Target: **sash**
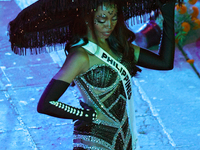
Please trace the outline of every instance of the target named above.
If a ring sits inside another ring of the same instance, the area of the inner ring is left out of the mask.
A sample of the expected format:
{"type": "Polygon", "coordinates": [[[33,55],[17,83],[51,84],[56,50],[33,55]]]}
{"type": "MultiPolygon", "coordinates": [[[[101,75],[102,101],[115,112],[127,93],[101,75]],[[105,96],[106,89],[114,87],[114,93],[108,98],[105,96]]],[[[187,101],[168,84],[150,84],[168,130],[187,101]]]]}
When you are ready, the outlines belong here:
{"type": "MultiPolygon", "coordinates": [[[[127,110],[129,121],[129,123],[132,135],[132,144],[136,144],[137,145],[133,145],[133,150],[135,146],[137,146],[136,150],[140,149],[138,148],[137,139],[137,135],[135,118],[135,114],[134,101],[132,91],[133,93],[133,85],[130,73],[129,72],[122,64],[117,61],[105,51],[100,47],[94,43],[90,41],[87,42],[89,43],[83,46],[82,47],[109,65],[114,69],[117,71],[121,78],[125,92],[127,100],[127,110]]],[[[77,46],[82,44],[84,43],[83,40],[80,40],[79,42],[72,46],[77,46]]]]}

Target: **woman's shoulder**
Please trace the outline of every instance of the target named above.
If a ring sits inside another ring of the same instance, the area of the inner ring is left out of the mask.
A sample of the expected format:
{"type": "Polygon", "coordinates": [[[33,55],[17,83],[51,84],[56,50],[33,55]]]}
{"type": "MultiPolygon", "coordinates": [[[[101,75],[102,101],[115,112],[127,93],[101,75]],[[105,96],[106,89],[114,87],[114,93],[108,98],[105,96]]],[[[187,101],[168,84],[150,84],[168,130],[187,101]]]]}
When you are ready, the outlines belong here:
{"type": "Polygon", "coordinates": [[[55,79],[64,81],[70,83],[71,83],[75,77],[82,73],[86,71],[89,66],[89,60],[87,54],[87,53],[83,48],[79,47],[76,47],[72,48],[67,56],[67,57],[63,65],[59,71],[54,77],[55,79]]]}
{"type": "Polygon", "coordinates": [[[82,47],[80,46],[75,46],[77,47],[73,47],[71,48],[66,60],[66,61],[74,64],[78,67],[82,67],[81,68],[84,66],[85,66],[83,70],[87,70],[87,69],[89,65],[89,55],[92,55],[89,52],[82,47]]]}
{"type": "Polygon", "coordinates": [[[87,56],[93,54],[91,53],[85,49],[81,46],[74,46],[76,47],[72,47],[70,50],[69,55],[74,55],[81,56],[87,58],[89,57],[87,56]]]}
{"type": "Polygon", "coordinates": [[[71,48],[69,53],[67,57],[73,57],[73,59],[78,59],[79,61],[83,60],[87,61],[88,59],[88,54],[89,54],[84,48],[80,46],[75,46],[77,47],[73,47],[71,48]]]}

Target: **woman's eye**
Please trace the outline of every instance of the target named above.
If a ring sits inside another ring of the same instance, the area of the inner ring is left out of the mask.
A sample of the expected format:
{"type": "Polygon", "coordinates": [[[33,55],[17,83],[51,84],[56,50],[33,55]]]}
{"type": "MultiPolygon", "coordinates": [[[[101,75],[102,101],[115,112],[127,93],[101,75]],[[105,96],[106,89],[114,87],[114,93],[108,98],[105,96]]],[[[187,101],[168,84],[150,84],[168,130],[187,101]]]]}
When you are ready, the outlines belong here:
{"type": "Polygon", "coordinates": [[[116,14],[112,19],[114,21],[118,20],[118,18],[116,14]]]}
{"type": "Polygon", "coordinates": [[[100,23],[105,23],[105,20],[103,19],[98,19],[96,20],[100,23]]]}
{"type": "Polygon", "coordinates": [[[116,21],[119,19],[116,17],[111,20],[116,21]]]}
{"type": "MultiPolygon", "coordinates": [[[[106,21],[107,20],[101,17],[100,17],[96,19],[98,23],[105,23],[106,21]]],[[[117,21],[119,19],[117,17],[113,17],[112,20],[113,21],[117,21]]]]}

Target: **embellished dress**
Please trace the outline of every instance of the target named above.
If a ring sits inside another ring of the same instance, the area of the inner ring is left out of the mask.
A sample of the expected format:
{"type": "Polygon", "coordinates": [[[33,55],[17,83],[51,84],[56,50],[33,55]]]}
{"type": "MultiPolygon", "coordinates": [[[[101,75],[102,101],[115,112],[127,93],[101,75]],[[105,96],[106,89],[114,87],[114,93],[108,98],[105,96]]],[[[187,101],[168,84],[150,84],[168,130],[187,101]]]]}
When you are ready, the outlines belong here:
{"type": "MultiPolygon", "coordinates": [[[[117,71],[107,64],[97,64],[90,67],[88,71],[76,77],[74,81],[78,87],[84,99],[89,101],[91,106],[98,112],[104,115],[108,120],[97,119],[91,123],[87,123],[82,121],[75,122],[74,127],[74,133],[73,144],[74,150],[132,150],[136,149],[137,138],[132,136],[131,133],[129,124],[128,119],[126,105],[126,97],[123,85],[120,76],[117,71]],[[134,138],[135,143],[132,144],[132,138],[134,138]]],[[[131,64],[126,62],[120,58],[118,61],[122,63],[128,69],[131,75],[131,64]]]]}

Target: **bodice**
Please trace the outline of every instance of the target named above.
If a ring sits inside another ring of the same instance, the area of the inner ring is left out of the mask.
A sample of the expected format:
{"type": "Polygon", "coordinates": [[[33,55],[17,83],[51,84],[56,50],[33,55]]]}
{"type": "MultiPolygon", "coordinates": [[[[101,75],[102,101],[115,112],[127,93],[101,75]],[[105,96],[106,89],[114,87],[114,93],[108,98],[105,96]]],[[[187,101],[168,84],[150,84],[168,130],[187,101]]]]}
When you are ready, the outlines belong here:
{"type": "Polygon", "coordinates": [[[74,79],[75,82],[78,86],[84,98],[90,101],[95,108],[97,110],[109,118],[118,122],[121,122],[122,120],[126,115],[126,97],[122,83],[121,79],[117,72],[107,64],[100,64],[92,66],[87,72],[86,72],[78,76],[74,79]]]}

